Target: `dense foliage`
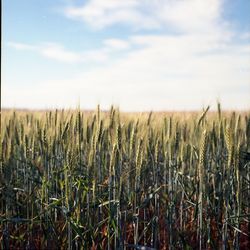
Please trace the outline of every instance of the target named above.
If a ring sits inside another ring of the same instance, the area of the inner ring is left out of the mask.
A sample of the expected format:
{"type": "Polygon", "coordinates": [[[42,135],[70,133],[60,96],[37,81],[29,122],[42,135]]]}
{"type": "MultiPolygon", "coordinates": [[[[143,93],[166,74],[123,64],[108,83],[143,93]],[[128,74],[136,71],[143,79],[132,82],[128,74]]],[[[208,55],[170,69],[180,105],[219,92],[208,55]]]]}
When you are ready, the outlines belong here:
{"type": "Polygon", "coordinates": [[[1,123],[0,213],[0,229],[1,249],[126,249],[160,249],[249,249],[250,213],[249,199],[250,195],[250,165],[249,161],[250,143],[250,113],[225,113],[220,110],[216,113],[205,110],[201,113],[164,113],[124,114],[113,108],[108,112],[100,112],[99,106],[96,112],[66,111],[67,110],[41,112],[7,111],[2,112],[1,123]]]}

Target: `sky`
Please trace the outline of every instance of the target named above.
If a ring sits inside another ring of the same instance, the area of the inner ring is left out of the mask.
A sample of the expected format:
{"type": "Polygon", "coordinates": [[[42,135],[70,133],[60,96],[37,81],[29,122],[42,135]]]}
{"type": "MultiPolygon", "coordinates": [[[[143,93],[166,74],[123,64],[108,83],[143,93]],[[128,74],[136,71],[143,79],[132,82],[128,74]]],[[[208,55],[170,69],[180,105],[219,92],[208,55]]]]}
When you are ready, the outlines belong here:
{"type": "Polygon", "coordinates": [[[1,107],[16,108],[46,109],[53,108],[73,108],[94,109],[99,103],[102,109],[109,109],[112,104],[120,107],[122,111],[198,110],[208,105],[215,107],[218,99],[224,109],[244,110],[250,108],[250,0],[101,0],[3,0],[2,5],[2,52],[1,107]]]}

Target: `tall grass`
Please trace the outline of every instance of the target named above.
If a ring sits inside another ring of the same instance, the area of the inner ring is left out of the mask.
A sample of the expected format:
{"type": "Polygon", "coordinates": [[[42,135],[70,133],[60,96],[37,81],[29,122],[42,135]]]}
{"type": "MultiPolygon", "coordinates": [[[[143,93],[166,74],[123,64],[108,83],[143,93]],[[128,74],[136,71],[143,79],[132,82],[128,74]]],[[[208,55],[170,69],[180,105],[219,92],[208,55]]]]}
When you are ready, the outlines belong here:
{"type": "Polygon", "coordinates": [[[201,113],[177,114],[124,114],[112,107],[110,112],[101,112],[99,105],[95,113],[87,113],[79,110],[73,111],[62,110],[43,112],[3,112],[1,119],[0,226],[1,249],[55,249],[59,248],[78,249],[139,249],[143,246],[150,249],[249,249],[250,185],[249,153],[250,149],[250,113],[223,113],[218,105],[218,113],[209,113],[209,107],[201,113]]]}

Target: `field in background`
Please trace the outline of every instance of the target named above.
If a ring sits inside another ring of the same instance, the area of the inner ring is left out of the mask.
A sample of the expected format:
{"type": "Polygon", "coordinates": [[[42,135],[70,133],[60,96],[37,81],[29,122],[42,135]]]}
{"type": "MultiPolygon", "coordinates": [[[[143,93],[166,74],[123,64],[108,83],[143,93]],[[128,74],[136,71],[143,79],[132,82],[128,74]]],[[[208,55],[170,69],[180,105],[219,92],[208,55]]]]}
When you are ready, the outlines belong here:
{"type": "Polygon", "coordinates": [[[2,249],[140,249],[144,246],[150,249],[250,249],[250,200],[250,112],[221,112],[219,105],[218,112],[209,113],[208,109],[202,112],[180,113],[122,113],[113,108],[108,112],[101,112],[99,106],[95,112],[57,110],[44,112],[12,111],[5,110],[1,115],[1,158],[0,181],[0,236],[2,249]]]}

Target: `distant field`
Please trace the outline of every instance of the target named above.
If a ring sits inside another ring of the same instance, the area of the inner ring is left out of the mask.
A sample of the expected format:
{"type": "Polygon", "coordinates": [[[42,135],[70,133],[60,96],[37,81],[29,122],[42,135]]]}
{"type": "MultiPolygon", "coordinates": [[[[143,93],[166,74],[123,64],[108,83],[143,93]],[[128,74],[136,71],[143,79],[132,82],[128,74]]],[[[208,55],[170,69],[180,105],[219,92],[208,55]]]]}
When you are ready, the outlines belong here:
{"type": "Polygon", "coordinates": [[[218,112],[211,112],[207,109],[200,112],[192,112],[122,113],[112,107],[109,111],[101,112],[99,106],[96,111],[64,110],[42,111],[15,110],[1,110],[1,158],[0,181],[0,229],[1,249],[250,249],[250,112],[222,112],[218,104],[218,112]]]}

